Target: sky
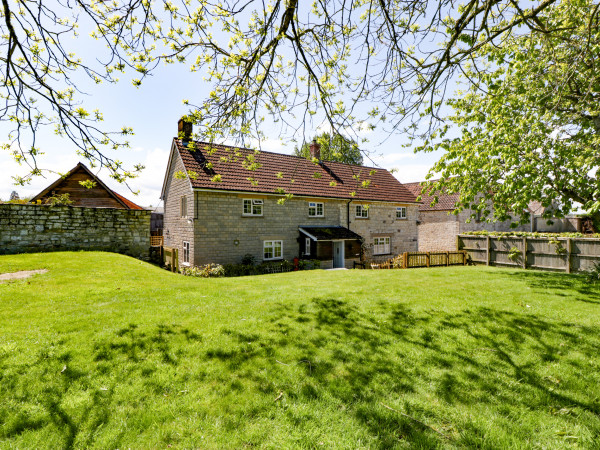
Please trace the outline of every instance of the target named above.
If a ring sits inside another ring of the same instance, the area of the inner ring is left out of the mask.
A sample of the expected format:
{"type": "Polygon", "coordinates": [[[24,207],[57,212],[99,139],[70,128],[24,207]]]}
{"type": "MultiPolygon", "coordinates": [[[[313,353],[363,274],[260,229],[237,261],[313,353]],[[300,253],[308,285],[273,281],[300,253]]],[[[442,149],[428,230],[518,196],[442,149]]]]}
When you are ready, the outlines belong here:
{"type": "MultiPolygon", "coordinates": [[[[117,84],[94,84],[82,78],[81,85],[85,94],[81,105],[89,111],[98,107],[105,117],[104,127],[113,130],[118,130],[125,125],[133,128],[135,134],[128,139],[132,148],[119,150],[111,155],[130,165],[137,163],[143,164],[145,168],[141,175],[126,186],[111,179],[106,169],[93,170],[108,186],[141,206],[154,207],[160,204],[160,194],[172,141],[177,134],[177,120],[189,111],[189,107],[183,104],[182,99],[189,99],[191,104],[200,104],[211,90],[211,85],[204,81],[202,73],[189,73],[188,64],[161,66],[137,88],[130,83],[131,77],[126,76],[117,84]]],[[[398,169],[394,174],[401,182],[423,181],[430,168],[440,155],[434,153],[416,154],[401,146],[409,141],[402,134],[390,135],[375,130],[362,135],[370,141],[360,147],[368,151],[371,159],[377,166],[387,169],[398,169]]],[[[61,173],[66,173],[80,161],[86,163],[75,153],[75,145],[67,139],[57,138],[52,132],[45,132],[38,139],[38,145],[45,154],[39,158],[39,167],[61,173]]],[[[34,196],[60,177],[51,173],[34,179],[27,186],[15,186],[11,176],[17,174],[22,175],[27,172],[27,167],[17,165],[8,153],[0,151],[0,199],[7,200],[13,190],[22,198],[34,196]]],[[[278,138],[276,128],[271,133],[268,126],[266,132],[267,139],[261,143],[261,148],[266,151],[290,154],[294,148],[294,142],[283,142],[278,138]]],[[[96,43],[83,32],[74,44],[76,52],[83,57],[94,55],[96,43]]],[[[10,128],[9,124],[0,121],[0,141],[6,141],[10,128]]],[[[311,140],[319,130],[318,126],[306,136],[296,136],[300,140],[311,140]]],[[[365,158],[365,165],[373,164],[365,158]]]]}

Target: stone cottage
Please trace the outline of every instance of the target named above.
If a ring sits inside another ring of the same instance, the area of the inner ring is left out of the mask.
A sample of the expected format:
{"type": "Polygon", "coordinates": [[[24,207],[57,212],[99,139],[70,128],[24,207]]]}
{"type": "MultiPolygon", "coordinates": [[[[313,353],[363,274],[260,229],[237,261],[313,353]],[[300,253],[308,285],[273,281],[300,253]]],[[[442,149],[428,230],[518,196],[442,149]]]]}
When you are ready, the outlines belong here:
{"type": "Polygon", "coordinates": [[[351,268],[361,257],[370,260],[384,260],[403,252],[417,250],[417,224],[418,205],[413,194],[386,170],[321,160],[319,146],[314,141],[311,147],[312,161],[301,157],[191,141],[191,124],[179,121],[179,138],[173,140],[161,196],[164,201],[164,237],[166,246],[179,248],[180,265],[200,265],[208,263],[240,263],[244,255],[252,255],[257,262],[299,258],[319,259],[323,268],[351,268]]]}

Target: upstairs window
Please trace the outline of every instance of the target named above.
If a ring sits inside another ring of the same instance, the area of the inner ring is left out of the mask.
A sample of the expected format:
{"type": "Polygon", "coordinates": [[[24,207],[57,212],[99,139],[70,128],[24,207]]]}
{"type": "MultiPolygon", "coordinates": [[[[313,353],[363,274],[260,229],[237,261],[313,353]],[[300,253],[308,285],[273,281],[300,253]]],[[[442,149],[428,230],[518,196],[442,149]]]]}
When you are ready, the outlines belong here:
{"type": "Polygon", "coordinates": [[[308,215],[311,217],[323,217],[324,215],[324,208],[323,203],[317,202],[309,202],[309,206],[308,215]]]}
{"type": "Polygon", "coordinates": [[[248,216],[263,216],[263,200],[257,199],[243,199],[243,215],[248,216]]]}
{"type": "Polygon", "coordinates": [[[374,237],[373,250],[373,254],[376,255],[388,254],[391,253],[390,246],[390,237],[376,237],[375,239],[374,237]]]}
{"type": "Polygon", "coordinates": [[[405,219],[407,218],[406,213],[406,207],[397,207],[396,210],[396,218],[399,219],[405,219]]]}
{"type": "Polygon", "coordinates": [[[187,217],[187,198],[186,196],[182,196],[181,198],[180,209],[181,217],[183,218],[187,217]]]}
{"type": "Polygon", "coordinates": [[[263,259],[267,260],[282,259],[282,240],[274,240],[272,241],[263,241],[263,259]]]}
{"type": "Polygon", "coordinates": [[[356,205],[356,210],[355,217],[358,218],[368,218],[368,207],[361,205],[356,205]]]}

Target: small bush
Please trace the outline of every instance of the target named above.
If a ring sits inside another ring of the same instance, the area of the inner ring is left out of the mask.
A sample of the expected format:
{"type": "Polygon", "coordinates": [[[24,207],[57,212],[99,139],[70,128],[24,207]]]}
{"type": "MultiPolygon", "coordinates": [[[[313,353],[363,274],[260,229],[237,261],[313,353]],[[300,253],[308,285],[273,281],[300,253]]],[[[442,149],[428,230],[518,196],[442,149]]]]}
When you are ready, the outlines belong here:
{"type": "Polygon", "coordinates": [[[241,265],[250,266],[256,265],[255,264],[255,257],[251,254],[246,254],[242,257],[241,261],[241,265]]]}
{"type": "Polygon", "coordinates": [[[586,281],[589,283],[596,283],[600,281],[600,262],[596,262],[595,264],[594,262],[593,268],[587,271],[586,276],[586,281]]]}
{"type": "Polygon", "coordinates": [[[207,278],[217,277],[221,277],[225,276],[225,271],[223,266],[218,264],[209,264],[202,266],[196,266],[184,267],[181,269],[181,273],[186,276],[200,277],[207,278]]]}
{"type": "MultiPolygon", "coordinates": [[[[275,261],[264,262],[256,265],[246,264],[228,264],[224,265],[224,273],[226,277],[257,275],[272,273],[276,273],[289,272],[294,270],[294,266],[293,262],[285,260],[275,261]]],[[[311,270],[320,268],[320,260],[299,260],[298,265],[298,270],[311,270]]]]}

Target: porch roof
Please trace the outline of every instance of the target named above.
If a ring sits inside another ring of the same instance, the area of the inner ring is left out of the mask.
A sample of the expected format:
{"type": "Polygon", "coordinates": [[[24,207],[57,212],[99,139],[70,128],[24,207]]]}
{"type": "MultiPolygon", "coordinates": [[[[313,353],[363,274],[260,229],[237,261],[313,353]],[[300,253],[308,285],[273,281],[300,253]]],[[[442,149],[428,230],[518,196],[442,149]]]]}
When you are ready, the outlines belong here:
{"type": "Polygon", "coordinates": [[[306,235],[308,237],[316,241],[350,240],[362,240],[361,236],[345,227],[339,226],[325,226],[303,226],[299,227],[299,231],[306,235]]]}

